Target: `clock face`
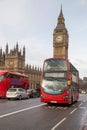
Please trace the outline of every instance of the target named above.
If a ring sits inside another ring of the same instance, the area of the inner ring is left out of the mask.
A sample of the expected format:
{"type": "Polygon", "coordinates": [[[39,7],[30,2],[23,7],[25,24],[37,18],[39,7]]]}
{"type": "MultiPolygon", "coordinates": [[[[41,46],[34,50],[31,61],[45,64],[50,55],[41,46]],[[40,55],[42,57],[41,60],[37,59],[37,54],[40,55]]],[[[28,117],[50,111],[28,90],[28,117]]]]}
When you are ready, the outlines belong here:
{"type": "Polygon", "coordinates": [[[63,40],[61,39],[63,39],[61,35],[60,35],[56,37],[56,41],[59,42],[63,40]]]}

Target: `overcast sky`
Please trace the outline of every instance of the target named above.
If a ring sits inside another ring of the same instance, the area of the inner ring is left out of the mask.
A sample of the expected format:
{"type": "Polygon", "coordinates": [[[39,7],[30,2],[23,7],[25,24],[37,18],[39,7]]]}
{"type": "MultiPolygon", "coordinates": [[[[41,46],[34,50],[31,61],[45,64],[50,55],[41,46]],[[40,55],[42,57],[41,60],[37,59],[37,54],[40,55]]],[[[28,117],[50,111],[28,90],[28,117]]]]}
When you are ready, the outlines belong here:
{"type": "Polygon", "coordinates": [[[0,0],[0,48],[5,49],[6,43],[8,43],[10,49],[13,49],[17,42],[19,43],[19,48],[23,48],[25,44],[26,52],[26,64],[42,67],[42,66],[44,59],[48,58],[53,56],[53,31],[57,24],[57,19],[59,15],[61,6],[62,3],[62,7],[63,13],[65,20],[65,24],[69,34],[69,59],[76,67],[79,70],[81,79],[82,78],[87,76],[87,0],[0,0]]]}

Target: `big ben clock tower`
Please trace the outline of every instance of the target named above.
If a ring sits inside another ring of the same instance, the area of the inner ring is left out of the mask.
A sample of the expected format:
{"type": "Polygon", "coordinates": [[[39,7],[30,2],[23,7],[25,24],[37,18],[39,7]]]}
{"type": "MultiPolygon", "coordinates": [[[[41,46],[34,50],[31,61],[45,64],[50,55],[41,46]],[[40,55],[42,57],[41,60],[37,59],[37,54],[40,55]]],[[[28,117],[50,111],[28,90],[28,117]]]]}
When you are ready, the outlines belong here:
{"type": "Polygon", "coordinates": [[[57,25],[55,29],[54,28],[53,37],[53,57],[66,58],[68,58],[68,32],[65,26],[65,20],[63,16],[62,9],[62,5],[61,7],[60,14],[59,15],[57,25]]]}

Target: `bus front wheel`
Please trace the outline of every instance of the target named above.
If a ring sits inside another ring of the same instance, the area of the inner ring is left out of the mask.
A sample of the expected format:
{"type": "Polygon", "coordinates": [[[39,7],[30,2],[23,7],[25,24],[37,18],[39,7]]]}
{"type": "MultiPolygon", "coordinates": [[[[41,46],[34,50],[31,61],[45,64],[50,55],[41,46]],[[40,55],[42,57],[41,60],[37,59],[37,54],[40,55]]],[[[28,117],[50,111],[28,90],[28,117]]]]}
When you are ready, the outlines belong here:
{"type": "Polygon", "coordinates": [[[73,98],[72,96],[68,104],[68,105],[72,105],[73,103],[73,98]]]}

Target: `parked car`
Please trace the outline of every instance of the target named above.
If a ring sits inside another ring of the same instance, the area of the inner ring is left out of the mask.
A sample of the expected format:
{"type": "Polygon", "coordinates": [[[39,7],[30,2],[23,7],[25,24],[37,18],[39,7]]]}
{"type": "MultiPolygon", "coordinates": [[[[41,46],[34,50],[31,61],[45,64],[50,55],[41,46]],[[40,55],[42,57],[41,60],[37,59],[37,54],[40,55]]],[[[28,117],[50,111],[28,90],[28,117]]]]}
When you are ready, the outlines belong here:
{"type": "Polygon", "coordinates": [[[26,91],[27,90],[25,90],[22,88],[9,88],[7,92],[6,93],[6,98],[9,99],[20,99],[20,100],[24,98],[29,98],[29,96],[26,91]]]}
{"type": "Polygon", "coordinates": [[[34,98],[37,97],[37,91],[34,89],[27,89],[27,94],[28,94],[30,98],[34,98]]]}

